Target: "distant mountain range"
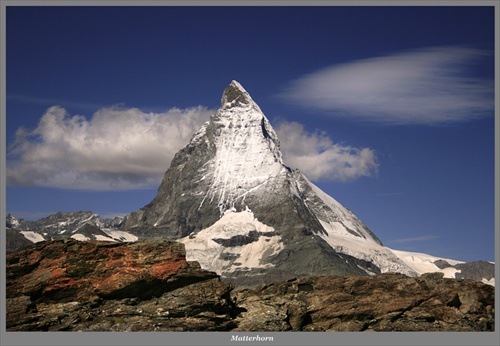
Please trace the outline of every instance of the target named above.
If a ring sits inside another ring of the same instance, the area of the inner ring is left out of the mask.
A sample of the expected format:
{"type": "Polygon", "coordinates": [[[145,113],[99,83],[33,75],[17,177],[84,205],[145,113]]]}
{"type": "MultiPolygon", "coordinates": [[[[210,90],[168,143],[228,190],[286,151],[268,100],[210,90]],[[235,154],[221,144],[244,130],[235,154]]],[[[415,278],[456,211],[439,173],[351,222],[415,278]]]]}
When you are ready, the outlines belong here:
{"type": "Polygon", "coordinates": [[[65,238],[71,238],[79,240],[125,241],[136,241],[138,238],[129,233],[118,230],[120,226],[123,223],[124,217],[118,217],[111,219],[103,219],[97,214],[87,211],[81,211],[77,212],[59,212],[40,219],[36,221],[26,221],[22,219],[17,219],[14,215],[7,214],[6,223],[7,230],[17,230],[24,238],[32,243],[47,240],[53,240],[65,238]]]}

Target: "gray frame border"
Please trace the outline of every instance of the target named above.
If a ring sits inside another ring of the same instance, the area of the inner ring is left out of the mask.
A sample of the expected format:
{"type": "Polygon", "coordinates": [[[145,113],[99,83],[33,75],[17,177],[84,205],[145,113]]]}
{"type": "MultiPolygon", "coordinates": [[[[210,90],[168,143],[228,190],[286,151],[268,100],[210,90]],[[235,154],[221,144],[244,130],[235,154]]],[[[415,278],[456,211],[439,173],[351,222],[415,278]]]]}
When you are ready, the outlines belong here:
{"type": "MultiPolygon", "coordinates": [[[[469,333],[442,332],[434,333],[421,332],[363,333],[333,333],[293,332],[275,333],[263,332],[259,333],[203,332],[163,332],[155,333],[137,332],[123,333],[109,332],[83,333],[61,332],[6,332],[5,317],[5,235],[6,198],[6,152],[7,148],[6,137],[6,38],[5,27],[7,6],[491,6],[495,7],[495,32],[500,33],[500,1],[496,0],[481,1],[463,0],[377,0],[373,1],[361,0],[348,1],[344,0],[317,1],[295,0],[257,0],[253,1],[215,0],[189,0],[183,1],[153,0],[78,0],[74,1],[64,0],[0,0],[0,164],[0,283],[0,344],[5,345],[147,345],[266,345],[434,345],[500,345],[500,318],[495,318],[495,332],[469,333]],[[232,335],[241,336],[272,336],[274,340],[270,342],[239,342],[231,341],[232,335]]],[[[495,43],[495,125],[495,204],[496,208],[495,223],[495,277],[500,279],[500,251],[499,247],[500,237],[500,143],[499,82],[500,72],[499,51],[500,35],[496,34],[495,43]]],[[[495,310],[499,312],[499,288],[497,283],[495,291],[495,310]]]]}

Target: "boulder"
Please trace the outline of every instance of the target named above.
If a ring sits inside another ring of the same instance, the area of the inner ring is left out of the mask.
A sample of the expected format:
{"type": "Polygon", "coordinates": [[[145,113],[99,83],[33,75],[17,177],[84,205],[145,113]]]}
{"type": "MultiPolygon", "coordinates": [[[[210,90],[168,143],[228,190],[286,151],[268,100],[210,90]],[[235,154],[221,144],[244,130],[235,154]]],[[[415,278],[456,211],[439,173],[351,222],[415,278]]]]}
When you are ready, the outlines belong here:
{"type": "Polygon", "coordinates": [[[137,297],[141,299],[147,299],[186,285],[215,278],[217,274],[200,269],[198,262],[186,262],[184,246],[180,243],[164,241],[158,239],[128,244],[122,243],[92,241],[82,242],[70,239],[66,239],[36,244],[21,251],[7,254],[7,285],[6,292],[7,298],[16,297],[21,295],[29,296],[33,302],[48,301],[64,302],[69,301],[85,301],[98,298],[115,299],[137,297]]]}

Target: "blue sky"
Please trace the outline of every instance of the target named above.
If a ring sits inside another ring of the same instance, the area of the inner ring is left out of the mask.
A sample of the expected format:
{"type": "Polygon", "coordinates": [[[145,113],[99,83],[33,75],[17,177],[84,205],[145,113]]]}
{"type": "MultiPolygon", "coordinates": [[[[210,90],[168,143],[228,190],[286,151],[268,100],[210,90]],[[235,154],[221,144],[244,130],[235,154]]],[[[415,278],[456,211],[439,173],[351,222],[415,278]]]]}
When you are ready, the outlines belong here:
{"type": "Polygon", "coordinates": [[[91,210],[106,217],[130,213],[150,202],[173,155],[188,142],[192,134],[219,107],[222,91],[234,79],[243,85],[277,129],[286,163],[303,171],[317,185],[355,213],[388,247],[463,260],[494,260],[494,7],[334,7],[7,7],[7,105],[7,212],[30,221],[58,211],[91,210]]]}

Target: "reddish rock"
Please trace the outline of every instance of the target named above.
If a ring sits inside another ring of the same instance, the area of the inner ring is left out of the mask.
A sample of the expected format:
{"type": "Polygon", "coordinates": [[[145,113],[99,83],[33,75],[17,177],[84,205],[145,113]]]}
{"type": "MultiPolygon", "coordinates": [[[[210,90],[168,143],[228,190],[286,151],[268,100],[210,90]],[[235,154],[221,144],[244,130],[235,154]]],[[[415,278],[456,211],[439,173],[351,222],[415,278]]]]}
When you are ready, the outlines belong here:
{"type": "Polygon", "coordinates": [[[441,273],[427,274],[421,277],[410,277],[400,274],[384,274],[372,276],[339,276],[303,278],[263,285],[253,289],[234,290],[230,284],[222,282],[216,274],[202,270],[198,263],[186,262],[183,244],[159,240],[130,243],[78,242],[71,239],[37,244],[7,256],[7,275],[6,324],[9,331],[248,331],[475,331],[493,331],[495,318],[494,287],[473,280],[445,279],[441,273]]]}
{"type": "Polygon", "coordinates": [[[186,262],[183,243],[153,240],[129,244],[123,243],[113,243],[94,241],[82,242],[67,239],[56,241],[40,243],[18,252],[7,254],[7,298],[24,295],[31,297],[32,301],[50,300],[59,302],[76,300],[83,301],[100,297],[109,299],[116,298],[137,297],[146,299],[194,282],[216,278],[216,274],[202,270],[197,262],[186,262]]]}

